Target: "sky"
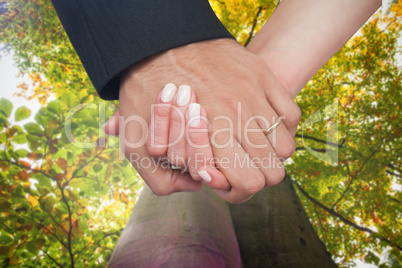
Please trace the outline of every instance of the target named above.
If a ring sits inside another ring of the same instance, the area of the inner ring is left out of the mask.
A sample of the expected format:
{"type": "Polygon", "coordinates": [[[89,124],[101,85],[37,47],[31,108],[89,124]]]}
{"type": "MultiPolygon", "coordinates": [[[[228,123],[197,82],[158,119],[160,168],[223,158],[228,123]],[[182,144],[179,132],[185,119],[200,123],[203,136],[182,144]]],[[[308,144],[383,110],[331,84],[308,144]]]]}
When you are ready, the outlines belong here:
{"type": "Polygon", "coordinates": [[[17,77],[18,73],[18,69],[13,65],[13,61],[12,54],[5,55],[1,53],[0,58],[0,98],[5,98],[9,100],[13,103],[13,112],[17,108],[21,106],[25,106],[31,109],[32,112],[30,118],[21,121],[22,124],[29,121],[33,120],[33,117],[40,107],[39,102],[35,99],[29,101],[23,98],[14,96],[14,94],[18,91],[17,86],[22,83],[25,79],[21,77],[17,77]]]}

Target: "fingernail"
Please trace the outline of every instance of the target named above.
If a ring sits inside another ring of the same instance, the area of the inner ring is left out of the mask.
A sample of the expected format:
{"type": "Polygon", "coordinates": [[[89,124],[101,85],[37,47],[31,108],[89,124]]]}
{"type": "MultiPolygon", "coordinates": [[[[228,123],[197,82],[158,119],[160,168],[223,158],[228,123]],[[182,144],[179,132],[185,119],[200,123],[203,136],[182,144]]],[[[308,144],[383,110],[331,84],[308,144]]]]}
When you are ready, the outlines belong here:
{"type": "Polygon", "coordinates": [[[105,135],[109,135],[105,132],[105,128],[107,124],[109,121],[108,121],[103,125],[102,130],[103,131],[105,135]]]}
{"type": "Polygon", "coordinates": [[[191,127],[195,127],[199,125],[200,121],[200,104],[196,103],[191,103],[189,106],[189,111],[188,109],[189,117],[189,122],[191,127]]]}
{"type": "MultiPolygon", "coordinates": [[[[104,134],[105,133],[105,135],[109,135],[110,134],[109,132],[109,134],[105,132],[106,127],[106,125],[110,124],[114,124],[114,120],[115,120],[114,116],[113,116],[108,119],[110,120],[107,120],[105,124],[104,124],[102,128],[104,134]]],[[[110,128],[109,131],[110,132],[110,128]]]]}
{"type": "Polygon", "coordinates": [[[177,89],[175,85],[171,83],[168,83],[164,88],[162,93],[161,100],[164,102],[170,102],[173,98],[175,94],[177,89]]]}
{"type": "Polygon", "coordinates": [[[179,106],[183,106],[188,104],[190,100],[191,94],[191,89],[189,86],[185,85],[181,85],[179,88],[177,99],[177,103],[179,106]]]}
{"type": "Polygon", "coordinates": [[[207,171],[198,171],[198,173],[200,176],[204,181],[204,182],[208,183],[211,182],[212,178],[211,177],[207,171]]]}

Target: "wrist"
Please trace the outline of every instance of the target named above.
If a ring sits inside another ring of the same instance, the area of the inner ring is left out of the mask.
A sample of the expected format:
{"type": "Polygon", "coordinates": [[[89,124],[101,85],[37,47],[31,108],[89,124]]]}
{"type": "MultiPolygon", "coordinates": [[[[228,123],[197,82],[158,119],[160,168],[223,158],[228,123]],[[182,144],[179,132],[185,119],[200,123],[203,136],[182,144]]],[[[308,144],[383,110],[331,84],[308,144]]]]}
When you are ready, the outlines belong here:
{"type": "Polygon", "coordinates": [[[213,55],[225,53],[227,57],[231,57],[230,52],[227,48],[232,46],[236,49],[245,49],[231,38],[222,38],[197,42],[168,50],[157,54],[131,66],[120,75],[120,95],[125,91],[130,91],[130,94],[148,94],[153,93],[157,94],[165,84],[172,83],[177,85],[186,84],[192,79],[193,74],[198,73],[199,69],[202,65],[211,64],[215,64],[213,55]]]}

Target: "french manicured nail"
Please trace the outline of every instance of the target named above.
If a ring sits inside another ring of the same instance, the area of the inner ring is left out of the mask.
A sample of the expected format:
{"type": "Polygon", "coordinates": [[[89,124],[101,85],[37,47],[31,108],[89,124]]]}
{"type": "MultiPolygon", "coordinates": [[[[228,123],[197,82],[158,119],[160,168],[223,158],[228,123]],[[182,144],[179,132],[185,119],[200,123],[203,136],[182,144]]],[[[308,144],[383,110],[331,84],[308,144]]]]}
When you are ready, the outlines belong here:
{"type": "Polygon", "coordinates": [[[164,102],[170,102],[173,98],[176,92],[177,88],[174,84],[170,83],[168,83],[164,88],[161,96],[161,100],[164,102]]]}
{"type": "Polygon", "coordinates": [[[182,85],[179,87],[177,99],[177,103],[179,106],[183,106],[188,104],[190,100],[191,94],[191,89],[189,86],[185,85],[182,85]]]}
{"type": "Polygon", "coordinates": [[[195,127],[199,125],[200,121],[200,104],[196,103],[191,103],[189,106],[188,112],[189,114],[189,122],[191,127],[195,127]]]}
{"type": "Polygon", "coordinates": [[[198,173],[200,176],[204,181],[204,182],[208,183],[211,182],[212,178],[211,177],[207,171],[198,171],[198,173]]]}

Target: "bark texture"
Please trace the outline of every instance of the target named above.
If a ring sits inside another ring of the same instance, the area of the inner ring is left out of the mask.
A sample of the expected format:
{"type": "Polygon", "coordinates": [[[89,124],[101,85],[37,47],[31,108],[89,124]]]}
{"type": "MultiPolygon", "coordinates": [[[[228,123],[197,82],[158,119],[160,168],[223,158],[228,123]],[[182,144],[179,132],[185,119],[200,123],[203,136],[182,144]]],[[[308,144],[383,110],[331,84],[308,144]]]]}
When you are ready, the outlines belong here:
{"type": "Polygon", "coordinates": [[[273,267],[298,268],[302,267],[315,268],[337,267],[313,228],[288,177],[279,184],[256,194],[253,198],[242,204],[229,204],[224,201],[205,186],[202,193],[176,193],[169,196],[159,197],[154,195],[149,188],[145,187],[121,236],[109,263],[109,267],[170,267],[174,268],[187,267],[220,267],[236,268],[241,266],[246,268],[273,267]]]}
{"type": "Polygon", "coordinates": [[[223,200],[206,187],[202,193],[177,193],[163,197],[155,196],[148,187],[145,187],[120,238],[109,263],[109,267],[170,267],[174,268],[187,267],[240,267],[240,253],[227,205],[223,200]]]}
{"type": "Polygon", "coordinates": [[[231,214],[240,249],[243,264],[245,268],[264,267],[284,267],[288,268],[295,267],[299,268],[304,267],[312,268],[317,267],[337,267],[330,255],[314,230],[306,214],[289,178],[286,176],[282,182],[275,186],[260,192],[243,204],[228,204],[231,214]]]}

